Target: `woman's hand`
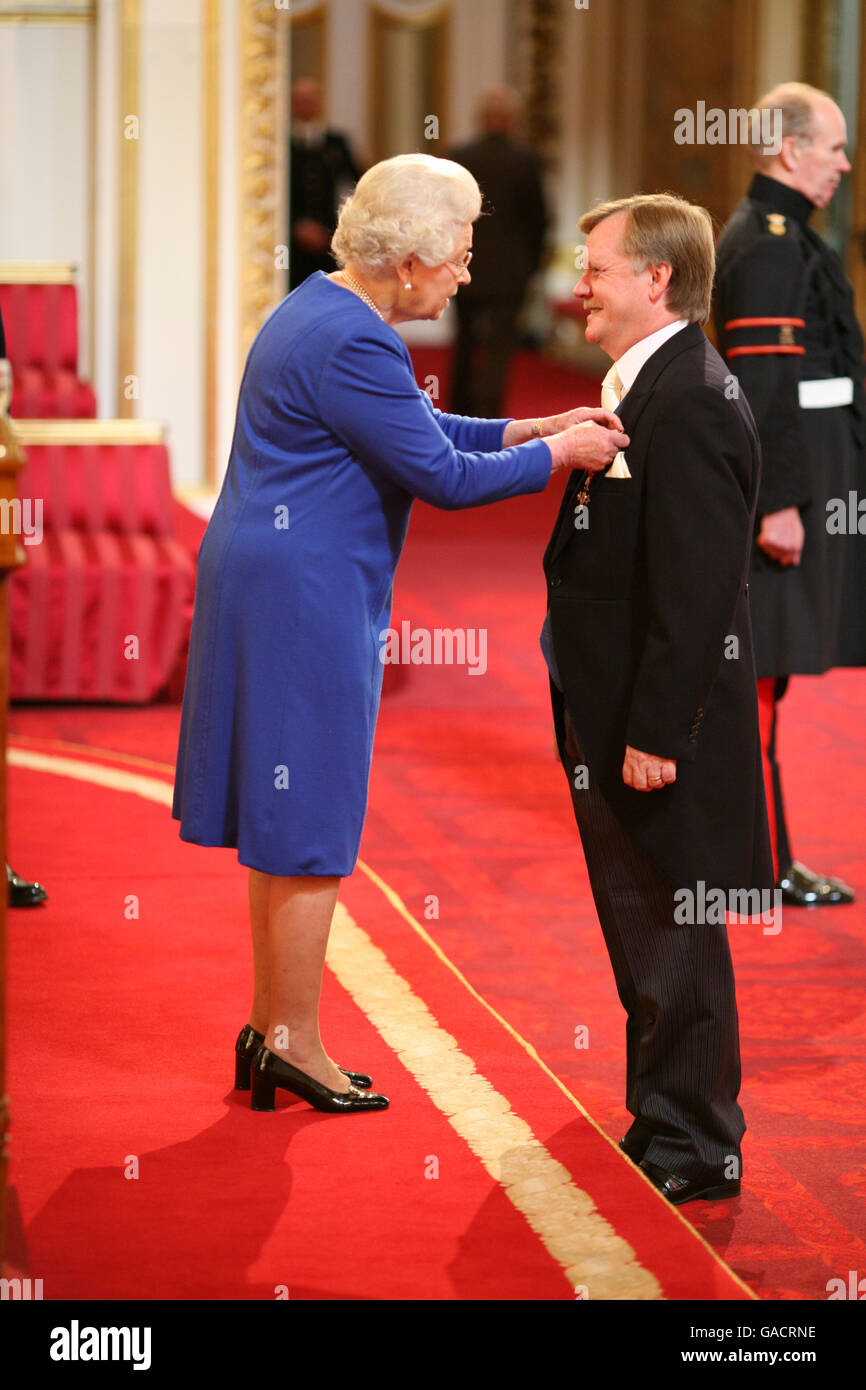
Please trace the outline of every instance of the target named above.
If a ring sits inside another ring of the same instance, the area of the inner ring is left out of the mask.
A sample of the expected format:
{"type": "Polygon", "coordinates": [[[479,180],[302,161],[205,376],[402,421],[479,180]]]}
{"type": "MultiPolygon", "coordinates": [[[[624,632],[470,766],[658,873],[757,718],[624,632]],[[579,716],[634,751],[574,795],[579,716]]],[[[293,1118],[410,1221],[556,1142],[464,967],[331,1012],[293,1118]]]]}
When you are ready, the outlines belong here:
{"type": "MultiPolygon", "coordinates": [[[[593,473],[606,470],[612,463],[617,453],[627,448],[631,438],[621,431],[619,419],[615,416],[609,417],[616,421],[616,427],[611,427],[588,420],[571,426],[545,439],[553,458],[553,472],[561,468],[577,468],[593,473]]],[[[600,411],[595,413],[610,416],[609,412],[600,411]]]]}
{"type": "Polygon", "coordinates": [[[594,422],[615,430],[622,428],[619,416],[612,412],[599,407],[578,407],[566,412],[545,418],[542,422],[545,436],[561,432],[568,428],[581,423],[594,422]]]}
{"type": "Polygon", "coordinates": [[[534,420],[530,418],[510,421],[505,428],[502,441],[503,448],[528,442],[540,437],[548,441],[550,437],[578,424],[590,422],[597,423],[612,429],[621,429],[620,418],[614,413],[598,407],[579,407],[570,411],[534,420]]]}

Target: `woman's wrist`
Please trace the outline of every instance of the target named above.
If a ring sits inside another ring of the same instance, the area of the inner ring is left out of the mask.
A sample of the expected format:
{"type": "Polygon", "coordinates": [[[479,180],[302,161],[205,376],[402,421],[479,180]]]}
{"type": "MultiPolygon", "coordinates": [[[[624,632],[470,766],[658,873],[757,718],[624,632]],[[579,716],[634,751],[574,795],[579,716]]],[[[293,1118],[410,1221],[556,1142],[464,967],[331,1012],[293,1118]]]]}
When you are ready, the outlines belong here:
{"type": "Polygon", "coordinates": [[[530,441],[535,438],[543,438],[555,432],[550,428],[551,422],[548,418],[540,418],[536,419],[511,420],[503,432],[503,447],[508,447],[530,441]]]}

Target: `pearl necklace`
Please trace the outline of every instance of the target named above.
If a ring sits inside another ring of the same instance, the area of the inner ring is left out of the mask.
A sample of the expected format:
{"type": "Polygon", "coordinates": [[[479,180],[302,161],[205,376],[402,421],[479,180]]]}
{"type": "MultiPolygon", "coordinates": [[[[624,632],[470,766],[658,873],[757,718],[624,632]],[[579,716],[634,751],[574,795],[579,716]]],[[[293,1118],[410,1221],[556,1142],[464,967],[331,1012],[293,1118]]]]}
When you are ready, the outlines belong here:
{"type": "Polygon", "coordinates": [[[384,322],[384,316],[378,308],[370,296],[359,283],[344,270],[340,272],[347,286],[355,292],[373,311],[384,322]]]}

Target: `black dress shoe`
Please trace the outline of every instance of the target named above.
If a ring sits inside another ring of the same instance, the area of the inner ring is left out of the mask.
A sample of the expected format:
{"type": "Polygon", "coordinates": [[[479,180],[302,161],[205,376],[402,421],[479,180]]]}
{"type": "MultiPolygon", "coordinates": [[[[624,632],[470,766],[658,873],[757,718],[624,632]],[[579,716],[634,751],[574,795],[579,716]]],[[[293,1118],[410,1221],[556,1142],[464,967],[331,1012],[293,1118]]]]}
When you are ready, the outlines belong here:
{"type": "Polygon", "coordinates": [[[695,1199],[714,1200],[733,1198],[740,1195],[740,1179],[726,1180],[717,1173],[705,1173],[699,1177],[687,1178],[669,1172],[646,1160],[640,1165],[657,1189],[674,1205],[680,1205],[695,1199]]]}
{"type": "MultiPolygon", "coordinates": [[[[247,1023],[241,1031],[236,1041],[235,1054],[235,1089],[246,1091],[250,1090],[250,1067],[256,1052],[264,1043],[264,1036],[247,1023]]],[[[369,1089],[373,1086],[371,1077],[365,1074],[350,1071],[340,1068],[353,1085],[361,1089],[369,1089]]]]}
{"type": "Polygon", "coordinates": [[[348,1093],[334,1091],[301,1071],[262,1045],[256,1053],[250,1070],[251,1086],[251,1109],[259,1111],[272,1111],[275,1107],[275,1089],[279,1087],[307,1101],[317,1110],[332,1113],[351,1113],[388,1108],[389,1100],[385,1096],[350,1085],[348,1093]]]}
{"type": "Polygon", "coordinates": [[[791,905],[801,906],[836,905],[852,903],[855,899],[854,892],[843,881],[833,878],[828,878],[815,873],[795,860],[781,876],[777,886],[782,892],[782,902],[791,905]]]}
{"type": "Polygon", "coordinates": [[[40,883],[26,881],[15,873],[6,862],[9,907],[27,907],[39,905],[47,899],[48,895],[46,890],[40,883]]]}

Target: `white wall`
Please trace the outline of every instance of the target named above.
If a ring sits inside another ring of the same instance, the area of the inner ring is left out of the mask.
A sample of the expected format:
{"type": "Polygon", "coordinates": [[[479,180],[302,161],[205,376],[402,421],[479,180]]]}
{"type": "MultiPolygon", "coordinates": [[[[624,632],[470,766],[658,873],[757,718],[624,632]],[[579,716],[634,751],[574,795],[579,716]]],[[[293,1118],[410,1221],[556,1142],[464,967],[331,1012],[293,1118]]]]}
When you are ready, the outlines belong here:
{"type": "Polygon", "coordinates": [[[197,0],[141,0],[140,70],[139,75],[140,113],[135,369],[141,389],[136,416],[165,420],[169,425],[173,479],[176,484],[192,484],[201,479],[203,447],[203,277],[204,221],[202,132],[201,7],[197,0]]]}
{"type": "Polygon", "coordinates": [[[756,48],[756,92],[743,101],[751,101],[780,82],[790,80],[801,72],[803,55],[802,50],[804,8],[805,0],[761,0],[758,10],[758,22],[756,48]]]}
{"type": "Polygon", "coordinates": [[[0,260],[49,260],[74,262],[79,271],[79,343],[84,376],[89,370],[87,305],[89,289],[91,184],[90,133],[90,24],[0,23],[0,188],[4,189],[0,219],[0,260]]]}
{"type": "Polygon", "coordinates": [[[119,184],[118,131],[120,127],[119,23],[120,13],[119,0],[99,0],[94,43],[95,53],[94,78],[91,98],[94,139],[95,180],[93,284],[93,382],[96,389],[98,414],[113,417],[117,412],[118,305],[117,296],[119,233],[119,184]]]}
{"type": "MultiPolygon", "coordinates": [[[[217,392],[216,415],[216,472],[220,484],[227,465],[233,433],[240,377],[238,345],[239,329],[238,237],[239,144],[237,134],[239,107],[239,82],[238,63],[239,25],[238,4],[231,0],[222,0],[219,39],[219,85],[218,180],[219,202],[218,272],[219,282],[216,354],[217,392]]],[[[204,483],[203,464],[197,482],[204,483]]]]}

